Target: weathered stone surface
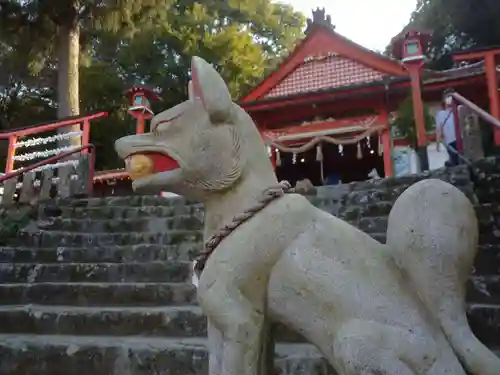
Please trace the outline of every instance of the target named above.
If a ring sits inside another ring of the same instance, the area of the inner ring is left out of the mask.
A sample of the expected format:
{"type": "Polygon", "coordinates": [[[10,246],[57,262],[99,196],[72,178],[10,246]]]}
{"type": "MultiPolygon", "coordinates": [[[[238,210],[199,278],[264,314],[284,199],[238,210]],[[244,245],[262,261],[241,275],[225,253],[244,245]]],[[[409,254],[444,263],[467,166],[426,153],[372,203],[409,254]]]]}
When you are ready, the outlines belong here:
{"type": "Polygon", "coordinates": [[[468,318],[471,328],[478,339],[488,346],[493,346],[498,345],[498,341],[500,336],[500,305],[471,305],[468,310],[468,318]]]}
{"type": "MultiPolygon", "coordinates": [[[[35,305],[30,304],[23,306],[0,306],[0,333],[43,334],[111,336],[124,336],[131,335],[177,337],[205,337],[207,333],[206,318],[198,306],[127,307],[119,306],[108,307],[64,306],[57,306],[35,305]]],[[[279,342],[306,342],[303,337],[281,324],[277,324],[273,330],[275,339],[279,342]]]]}
{"type": "Polygon", "coordinates": [[[177,230],[199,230],[203,229],[203,220],[202,215],[178,215],[173,217],[157,218],[117,219],[116,220],[102,219],[86,219],[56,218],[50,222],[41,221],[39,224],[39,229],[46,229],[61,231],[76,232],[99,233],[99,232],[116,233],[132,231],[135,232],[155,232],[177,230]]]}
{"type": "Polygon", "coordinates": [[[470,278],[467,284],[467,301],[475,303],[479,303],[492,304],[500,305],[500,275],[484,276],[478,275],[470,278]]]}
{"type": "MultiPolygon", "coordinates": [[[[151,338],[123,337],[119,340],[115,337],[91,337],[10,335],[0,335],[0,373],[12,375],[86,375],[91,374],[102,375],[115,374],[138,375],[164,374],[177,375],[208,375],[208,355],[205,339],[189,339],[177,340],[161,338],[151,338]]],[[[331,375],[335,374],[320,355],[317,350],[306,344],[278,344],[276,348],[275,371],[281,375],[331,375]]]]}
{"type": "Polygon", "coordinates": [[[58,283],[30,283],[0,284],[0,300],[3,305],[25,305],[29,304],[91,306],[135,306],[139,307],[150,306],[161,306],[172,305],[179,306],[196,304],[196,288],[191,284],[185,283],[72,283],[56,282],[58,283]]]}
{"type": "Polygon", "coordinates": [[[491,276],[500,275],[500,245],[494,245],[489,244],[485,245],[482,245],[479,247],[474,266],[474,274],[484,276],[491,276]]]}
{"type": "Polygon", "coordinates": [[[0,333],[52,334],[71,335],[92,335],[96,336],[107,335],[113,336],[118,335],[125,336],[130,335],[180,337],[202,337],[206,335],[206,319],[199,308],[194,306],[167,307],[81,307],[28,305],[20,307],[0,307],[0,333]]]}
{"type": "Polygon", "coordinates": [[[104,205],[103,206],[83,207],[61,207],[61,217],[82,219],[86,218],[95,219],[130,219],[154,217],[170,217],[178,215],[188,215],[202,213],[203,209],[201,205],[188,205],[176,207],[164,206],[147,206],[135,207],[104,205]]]}
{"type": "Polygon", "coordinates": [[[157,232],[132,232],[110,233],[103,232],[99,233],[87,233],[56,231],[44,231],[31,232],[25,231],[20,233],[14,242],[16,244],[22,246],[57,247],[86,247],[84,248],[124,245],[154,244],[161,245],[177,245],[184,242],[202,242],[203,236],[201,231],[184,230],[157,232]]]}
{"type": "Polygon", "coordinates": [[[53,264],[38,264],[30,263],[0,264],[0,279],[5,283],[48,282],[167,282],[180,282],[187,281],[191,274],[191,262],[171,261],[169,262],[127,263],[75,263],[53,264]]]}
{"type": "Polygon", "coordinates": [[[10,247],[0,247],[0,263],[66,263],[70,262],[77,263],[96,263],[103,262],[107,263],[134,262],[150,262],[154,261],[191,260],[202,248],[202,243],[183,242],[177,245],[164,245],[148,244],[96,247],[46,247],[42,248],[10,247]]]}

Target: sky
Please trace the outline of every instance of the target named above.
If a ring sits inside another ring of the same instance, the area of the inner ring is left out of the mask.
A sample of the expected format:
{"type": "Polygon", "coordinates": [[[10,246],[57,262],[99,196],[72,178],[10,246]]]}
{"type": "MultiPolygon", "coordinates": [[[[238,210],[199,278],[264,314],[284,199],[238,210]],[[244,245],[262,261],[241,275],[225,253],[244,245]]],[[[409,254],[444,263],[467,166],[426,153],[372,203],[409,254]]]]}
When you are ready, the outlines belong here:
{"type": "Polygon", "coordinates": [[[409,20],[412,12],[416,5],[417,0],[298,0],[280,0],[280,2],[291,4],[295,9],[302,12],[308,17],[312,17],[312,9],[325,7],[326,13],[330,15],[338,33],[354,41],[355,42],[373,50],[383,51],[393,37],[399,33],[409,20]]]}

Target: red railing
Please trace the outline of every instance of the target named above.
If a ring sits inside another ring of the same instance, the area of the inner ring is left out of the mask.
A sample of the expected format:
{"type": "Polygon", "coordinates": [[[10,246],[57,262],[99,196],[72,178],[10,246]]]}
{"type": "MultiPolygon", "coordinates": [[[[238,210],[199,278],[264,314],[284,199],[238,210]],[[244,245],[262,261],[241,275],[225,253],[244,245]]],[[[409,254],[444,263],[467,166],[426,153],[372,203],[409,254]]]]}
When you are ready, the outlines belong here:
{"type": "MultiPolygon", "coordinates": [[[[21,137],[55,130],[59,128],[83,123],[82,130],[82,145],[88,145],[90,140],[90,121],[99,118],[105,117],[109,114],[106,112],[100,112],[91,115],[74,118],[53,123],[34,126],[21,129],[8,131],[4,132],[0,132],[0,139],[8,139],[9,142],[5,173],[8,174],[14,169],[14,158],[16,150],[16,142],[21,137]]],[[[80,149],[80,151],[86,151],[87,150],[80,149]]]]}
{"type": "Polygon", "coordinates": [[[66,152],[53,156],[29,166],[20,169],[0,176],[0,183],[1,183],[12,178],[15,178],[27,172],[45,165],[53,163],[72,155],[84,151],[89,151],[89,169],[89,195],[92,195],[93,183],[94,176],[95,172],[95,148],[93,144],[85,144],[73,150],[66,152]]]}
{"type": "Polygon", "coordinates": [[[452,101],[452,108],[455,126],[457,137],[457,150],[452,150],[452,152],[456,152],[462,160],[468,164],[472,163],[462,155],[463,149],[463,142],[462,127],[460,123],[460,119],[458,107],[460,104],[466,107],[478,116],[488,123],[500,129],[500,120],[496,118],[489,113],[461,95],[455,92],[450,94],[452,101]]]}

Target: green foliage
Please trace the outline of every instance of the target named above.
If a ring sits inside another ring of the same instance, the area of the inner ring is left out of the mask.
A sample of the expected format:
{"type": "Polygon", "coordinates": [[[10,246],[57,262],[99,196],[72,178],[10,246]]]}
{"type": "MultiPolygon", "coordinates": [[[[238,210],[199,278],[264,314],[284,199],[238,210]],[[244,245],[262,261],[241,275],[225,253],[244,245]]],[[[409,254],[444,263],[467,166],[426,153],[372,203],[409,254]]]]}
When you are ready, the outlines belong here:
{"type": "Polygon", "coordinates": [[[37,208],[34,206],[26,204],[19,204],[12,207],[0,209],[0,245],[3,246],[7,245],[9,240],[15,237],[18,232],[29,224],[29,222],[35,219],[37,215],[37,208]]]}
{"type": "Polygon", "coordinates": [[[416,8],[412,16],[410,25],[420,27],[431,30],[433,33],[430,47],[431,67],[436,68],[447,68],[452,65],[451,52],[457,50],[478,47],[484,47],[500,45],[500,4],[499,0],[418,0],[416,8]]]}
{"type": "MultiPolygon", "coordinates": [[[[418,146],[417,138],[417,134],[415,120],[412,97],[408,96],[401,104],[396,113],[396,117],[394,121],[391,125],[394,129],[397,136],[407,140],[414,149],[418,146]]],[[[424,115],[425,127],[428,132],[434,130],[435,120],[431,115],[427,106],[424,105],[424,115]]]]}
{"type": "MultiPolygon", "coordinates": [[[[275,62],[288,52],[302,35],[305,17],[288,6],[266,0],[209,0],[201,2],[190,0],[86,0],[79,2],[77,20],[81,28],[80,83],[81,113],[90,113],[102,110],[110,111],[110,117],[92,123],[91,140],[97,147],[97,169],[122,167],[123,163],[117,157],[112,146],[115,139],[135,131],[135,122],[126,112],[127,104],[122,92],[134,84],[144,84],[160,91],[163,101],[152,105],[156,112],[186,100],[191,56],[198,55],[212,63],[223,75],[235,99],[242,96],[274,66],[275,62]]],[[[17,127],[55,118],[56,74],[55,32],[58,24],[66,23],[76,15],[74,9],[54,0],[36,1],[5,1],[6,5],[0,0],[0,89],[0,104],[10,85],[20,88],[5,105],[10,117],[0,123],[3,129],[15,121],[17,127]],[[9,72],[8,77],[1,72],[9,72]]]]}

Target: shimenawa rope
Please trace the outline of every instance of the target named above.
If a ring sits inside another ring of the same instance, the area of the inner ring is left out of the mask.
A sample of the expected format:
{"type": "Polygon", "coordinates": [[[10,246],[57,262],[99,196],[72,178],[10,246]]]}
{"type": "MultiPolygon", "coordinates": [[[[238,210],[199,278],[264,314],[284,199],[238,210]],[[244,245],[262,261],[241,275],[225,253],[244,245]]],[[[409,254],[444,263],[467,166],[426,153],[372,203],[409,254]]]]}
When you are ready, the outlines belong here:
{"type": "Polygon", "coordinates": [[[278,185],[270,187],[264,191],[261,197],[255,205],[244,211],[240,214],[234,217],[232,221],[210,237],[204,244],[204,248],[195,259],[196,260],[195,271],[199,276],[203,270],[210,255],[214,252],[216,248],[221,242],[225,238],[241,225],[267,206],[271,202],[281,197],[287,193],[292,193],[293,191],[291,184],[287,181],[281,181],[278,185]]]}

